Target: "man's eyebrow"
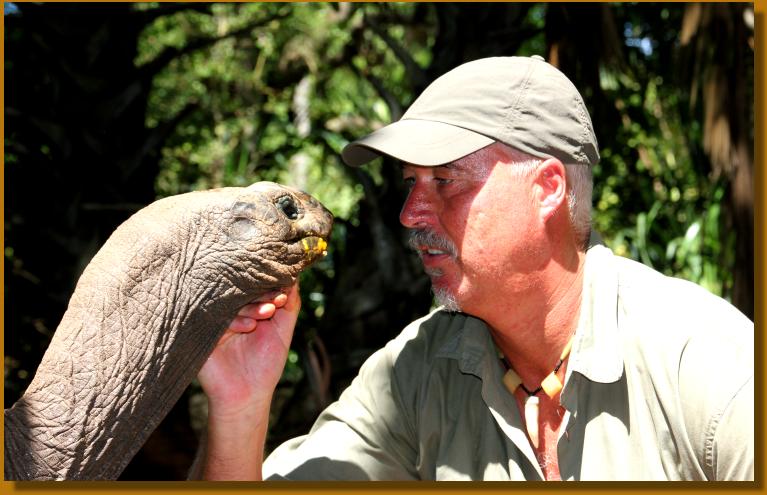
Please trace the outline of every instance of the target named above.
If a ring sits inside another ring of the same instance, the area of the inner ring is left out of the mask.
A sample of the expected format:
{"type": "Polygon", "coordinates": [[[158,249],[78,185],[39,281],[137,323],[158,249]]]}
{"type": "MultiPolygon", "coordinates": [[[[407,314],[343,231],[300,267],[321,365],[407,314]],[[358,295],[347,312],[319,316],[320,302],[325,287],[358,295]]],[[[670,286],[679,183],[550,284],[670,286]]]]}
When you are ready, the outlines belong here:
{"type": "Polygon", "coordinates": [[[471,168],[469,163],[466,162],[459,159],[455,161],[446,163],[440,166],[447,168],[446,169],[458,171],[465,171],[471,168]]]}
{"type": "Polygon", "coordinates": [[[413,168],[452,168],[452,163],[449,163],[437,165],[419,165],[406,162],[400,162],[400,169],[413,168]]]}
{"type": "Polygon", "coordinates": [[[410,163],[406,162],[400,162],[400,170],[404,171],[408,168],[414,167],[418,168],[422,167],[426,167],[434,169],[462,170],[466,168],[466,166],[461,164],[457,162],[450,162],[442,164],[430,166],[423,166],[410,163]]]}
{"type": "Polygon", "coordinates": [[[452,161],[454,162],[449,162],[433,166],[433,168],[437,168],[450,169],[452,170],[461,168],[461,164],[456,161],[452,161]]]}

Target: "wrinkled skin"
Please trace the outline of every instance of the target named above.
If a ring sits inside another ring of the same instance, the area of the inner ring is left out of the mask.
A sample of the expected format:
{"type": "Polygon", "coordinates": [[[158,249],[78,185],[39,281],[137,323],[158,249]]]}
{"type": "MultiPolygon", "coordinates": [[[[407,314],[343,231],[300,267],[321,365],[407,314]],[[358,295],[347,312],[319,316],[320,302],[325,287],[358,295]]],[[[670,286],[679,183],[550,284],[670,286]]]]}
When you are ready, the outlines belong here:
{"type": "Polygon", "coordinates": [[[246,188],[229,188],[185,194],[160,200],[139,211],[117,229],[82,274],[62,320],[29,388],[18,402],[5,411],[5,479],[24,480],[79,479],[116,479],[197,373],[240,307],[264,294],[293,285],[299,272],[321,256],[332,225],[332,216],[321,204],[306,194],[271,183],[261,182],[246,188]]]}

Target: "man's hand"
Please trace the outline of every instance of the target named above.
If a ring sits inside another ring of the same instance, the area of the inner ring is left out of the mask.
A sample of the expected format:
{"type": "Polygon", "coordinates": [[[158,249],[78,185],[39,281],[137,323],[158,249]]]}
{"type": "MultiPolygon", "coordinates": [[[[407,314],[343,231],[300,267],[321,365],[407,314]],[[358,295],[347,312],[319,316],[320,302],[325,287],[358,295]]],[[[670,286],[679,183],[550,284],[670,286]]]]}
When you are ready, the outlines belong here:
{"type": "Polygon", "coordinates": [[[260,479],[264,444],[272,395],[283,371],[301,304],[297,283],[285,293],[272,293],[261,297],[259,301],[244,306],[233,320],[199,373],[198,378],[208,398],[209,408],[207,445],[203,473],[204,479],[260,479]]]}
{"type": "Polygon", "coordinates": [[[198,378],[211,404],[224,413],[236,413],[244,407],[251,407],[254,401],[270,399],[283,371],[301,303],[297,284],[284,293],[272,293],[262,296],[258,301],[244,306],[233,320],[199,373],[198,378]]]}

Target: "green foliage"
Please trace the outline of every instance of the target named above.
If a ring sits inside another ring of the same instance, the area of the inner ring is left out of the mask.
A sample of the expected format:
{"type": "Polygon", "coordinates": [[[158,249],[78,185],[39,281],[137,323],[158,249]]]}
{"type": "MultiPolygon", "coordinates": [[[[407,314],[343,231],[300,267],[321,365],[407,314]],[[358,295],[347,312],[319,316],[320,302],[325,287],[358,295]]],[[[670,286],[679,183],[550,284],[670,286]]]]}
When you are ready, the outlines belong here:
{"type": "MultiPolygon", "coordinates": [[[[735,231],[726,228],[727,220],[721,207],[728,185],[724,180],[710,177],[705,159],[699,151],[701,138],[699,126],[686,122],[684,117],[688,104],[687,88],[672,83],[673,73],[657,65],[658,54],[647,54],[637,49],[630,51],[631,69],[618,72],[602,68],[600,84],[620,115],[621,125],[615,132],[615,139],[601,147],[601,162],[595,171],[594,210],[594,228],[603,234],[608,245],[618,254],[638,260],[668,275],[684,278],[700,284],[715,294],[729,296],[733,281],[735,231]]],[[[664,33],[646,33],[639,24],[626,23],[627,34],[636,38],[651,36],[664,37],[664,33]]],[[[678,12],[671,20],[668,8],[662,18],[671,22],[678,22],[678,12]]]]}

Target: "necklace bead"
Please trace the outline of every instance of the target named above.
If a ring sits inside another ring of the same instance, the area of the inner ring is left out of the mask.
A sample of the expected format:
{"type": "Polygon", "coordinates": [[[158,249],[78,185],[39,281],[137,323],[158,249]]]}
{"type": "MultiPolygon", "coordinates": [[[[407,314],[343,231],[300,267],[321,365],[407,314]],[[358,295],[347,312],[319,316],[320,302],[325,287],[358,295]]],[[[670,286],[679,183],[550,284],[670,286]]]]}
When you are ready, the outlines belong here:
{"type": "Polygon", "coordinates": [[[534,390],[530,391],[523,383],[519,375],[515,372],[506,358],[501,353],[501,359],[507,369],[503,377],[503,382],[508,391],[513,395],[519,387],[525,392],[527,396],[524,400],[524,406],[525,426],[532,445],[537,449],[539,445],[539,409],[540,399],[536,396],[539,392],[544,391],[548,397],[553,398],[562,390],[563,384],[558,375],[558,372],[570,352],[574,336],[572,336],[561,353],[559,361],[550,374],[546,376],[539,386],[534,390]]]}

